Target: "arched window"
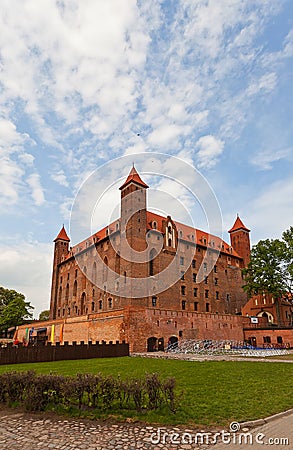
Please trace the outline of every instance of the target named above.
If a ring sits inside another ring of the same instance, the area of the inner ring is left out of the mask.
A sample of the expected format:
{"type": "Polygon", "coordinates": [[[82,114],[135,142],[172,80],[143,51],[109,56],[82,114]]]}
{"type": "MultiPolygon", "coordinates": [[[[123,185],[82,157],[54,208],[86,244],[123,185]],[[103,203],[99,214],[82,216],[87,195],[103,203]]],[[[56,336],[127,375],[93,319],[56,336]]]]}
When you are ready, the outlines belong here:
{"type": "Polygon", "coordinates": [[[149,275],[152,276],[154,275],[154,258],[155,258],[157,253],[155,249],[151,249],[149,256],[149,275]]]}
{"type": "Polygon", "coordinates": [[[118,252],[115,257],[115,277],[118,278],[120,273],[120,256],[119,252],[118,252]]]}
{"type": "Polygon", "coordinates": [[[86,288],[86,278],[87,270],[85,266],[83,267],[82,284],[82,290],[85,290],[86,288]]]}
{"type": "Polygon", "coordinates": [[[61,304],[62,293],[62,289],[61,285],[59,289],[58,300],[58,305],[60,308],[61,304]]]}
{"type": "Polygon", "coordinates": [[[103,271],[103,280],[104,282],[107,281],[108,277],[108,261],[107,257],[104,258],[103,271]]]}
{"type": "Polygon", "coordinates": [[[96,262],[94,262],[92,269],[92,280],[93,284],[96,284],[97,268],[96,270],[96,262]]]}
{"type": "Polygon", "coordinates": [[[95,304],[94,300],[91,304],[91,311],[93,312],[95,309],[95,304]]]}
{"type": "Polygon", "coordinates": [[[113,303],[112,298],[108,298],[108,308],[111,309],[113,305],[113,303]]]}
{"type": "Polygon", "coordinates": [[[65,296],[65,301],[68,302],[69,298],[69,285],[67,282],[65,296]]]}
{"type": "Polygon", "coordinates": [[[86,301],[86,295],[84,291],[81,298],[81,303],[80,314],[82,315],[84,314],[84,310],[86,301]]]}
{"type": "Polygon", "coordinates": [[[73,287],[73,297],[76,297],[77,293],[77,282],[75,279],[73,287]]]}

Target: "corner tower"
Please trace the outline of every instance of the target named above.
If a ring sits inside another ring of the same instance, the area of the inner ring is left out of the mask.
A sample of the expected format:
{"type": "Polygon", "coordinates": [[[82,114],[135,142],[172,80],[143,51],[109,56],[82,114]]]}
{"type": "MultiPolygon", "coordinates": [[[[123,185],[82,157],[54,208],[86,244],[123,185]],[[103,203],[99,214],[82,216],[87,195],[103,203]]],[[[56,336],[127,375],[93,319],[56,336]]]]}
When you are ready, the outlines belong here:
{"type": "Polygon", "coordinates": [[[125,236],[128,241],[130,246],[135,250],[140,251],[144,250],[145,246],[142,249],[142,239],[145,243],[147,226],[146,213],[146,192],[148,185],[144,183],[133,165],[133,166],[126,180],[120,188],[121,192],[121,233],[125,236]]]}
{"type": "Polygon", "coordinates": [[[244,259],[244,265],[246,268],[250,260],[250,230],[245,226],[237,214],[236,221],[231,229],[229,230],[230,236],[231,245],[239,255],[244,259]]]}
{"type": "Polygon", "coordinates": [[[63,225],[58,235],[54,240],[55,245],[54,246],[54,257],[53,261],[52,282],[51,289],[50,312],[50,319],[56,319],[57,301],[58,288],[59,278],[59,265],[61,262],[63,257],[69,253],[69,244],[70,240],[63,225]]]}

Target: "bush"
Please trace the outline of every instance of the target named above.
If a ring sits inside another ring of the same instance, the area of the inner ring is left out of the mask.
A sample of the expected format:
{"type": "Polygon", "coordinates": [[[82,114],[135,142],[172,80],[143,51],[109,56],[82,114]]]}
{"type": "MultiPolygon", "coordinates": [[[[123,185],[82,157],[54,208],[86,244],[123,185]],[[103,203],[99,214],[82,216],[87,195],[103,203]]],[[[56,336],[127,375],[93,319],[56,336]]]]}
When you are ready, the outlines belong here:
{"type": "Polygon", "coordinates": [[[146,374],[144,379],[135,379],[123,380],[109,376],[86,374],[78,374],[74,377],[67,377],[53,374],[45,375],[38,375],[33,371],[26,372],[12,372],[0,374],[0,403],[12,404],[16,401],[30,411],[43,411],[50,405],[62,405],[67,407],[76,406],[80,409],[97,408],[101,410],[134,409],[139,412],[143,410],[154,410],[167,404],[171,411],[175,412],[175,378],[170,378],[162,382],[158,374],[146,374]]]}

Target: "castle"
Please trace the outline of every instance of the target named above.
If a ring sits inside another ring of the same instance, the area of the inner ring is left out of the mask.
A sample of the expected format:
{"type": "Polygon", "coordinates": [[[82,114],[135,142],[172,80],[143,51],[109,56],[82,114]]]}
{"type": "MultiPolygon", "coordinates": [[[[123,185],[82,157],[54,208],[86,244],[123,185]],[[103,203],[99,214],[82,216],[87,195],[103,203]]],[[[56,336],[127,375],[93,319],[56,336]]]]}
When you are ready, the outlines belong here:
{"type": "Polygon", "coordinates": [[[133,350],[144,350],[158,347],[163,349],[167,343],[183,337],[196,338],[202,336],[209,338],[221,337],[229,339],[233,336],[243,338],[238,316],[248,299],[242,288],[243,282],[241,270],[249,262],[250,250],[249,232],[238,216],[230,231],[231,243],[227,244],[220,238],[177,222],[169,216],[163,217],[147,210],[146,194],[148,187],[133,166],[121,189],[121,214],[119,219],[73,247],[69,247],[70,240],[63,226],[55,241],[50,310],[50,319],[60,321],[65,319],[80,323],[80,319],[86,317],[88,331],[82,339],[72,329],[73,340],[100,339],[127,340],[133,350]]]}
{"type": "Polygon", "coordinates": [[[193,339],[246,341],[255,346],[282,345],[293,347],[292,306],[287,302],[277,302],[271,297],[259,295],[248,300],[243,288],[242,269],[248,264],[250,257],[250,231],[238,216],[230,231],[230,245],[218,237],[178,222],[169,216],[164,217],[147,210],[147,186],[133,166],[121,188],[120,218],[71,248],[64,225],[54,241],[54,253],[49,321],[34,323],[30,331],[26,324],[17,328],[19,340],[27,340],[28,333],[47,340],[53,344],[127,341],[131,352],[163,350],[182,339],[193,339]]]}

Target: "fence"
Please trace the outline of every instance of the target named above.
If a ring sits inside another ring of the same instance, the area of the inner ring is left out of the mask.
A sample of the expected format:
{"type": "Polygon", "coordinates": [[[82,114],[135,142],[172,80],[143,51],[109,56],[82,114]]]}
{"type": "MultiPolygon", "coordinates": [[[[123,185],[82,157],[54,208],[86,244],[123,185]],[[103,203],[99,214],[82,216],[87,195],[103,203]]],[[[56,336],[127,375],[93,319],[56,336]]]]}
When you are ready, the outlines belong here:
{"type": "Polygon", "coordinates": [[[0,365],[39,362],[46,362],[64,360],[71,360],[84,359],[99,358],[116,357],[129,356],[129,345],[124,340],[121,344],[117,340],[115,344],[111,341],[108,343],[102,341],[102,343],[96,342],[90,342],[86,344],[82,341],[79,345],[74,341],[71,346],[66,341],[62,346],[57,342],[55,346],[48,342],[46,345],[32,346],[23,346],[15,347],[9,344],[6,347],[0,348],[0,365]]]}

